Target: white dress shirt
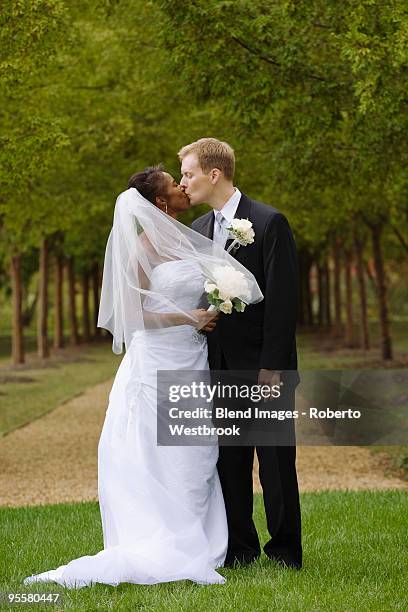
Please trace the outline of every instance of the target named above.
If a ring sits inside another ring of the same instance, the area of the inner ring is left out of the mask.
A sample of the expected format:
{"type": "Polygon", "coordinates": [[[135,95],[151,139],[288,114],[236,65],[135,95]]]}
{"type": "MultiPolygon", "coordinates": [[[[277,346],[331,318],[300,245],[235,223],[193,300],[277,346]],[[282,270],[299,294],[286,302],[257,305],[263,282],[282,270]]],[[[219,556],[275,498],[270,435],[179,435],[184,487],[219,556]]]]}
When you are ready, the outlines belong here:
{"type": "Polygon", "coordinates": [[[225,244],[228,238],[229,232],[225,229],[230,226],[233,219],[234,219],[241,197],[241,193],[238,188],[234,188],[234,192],[227,202],[224,205],[221,210],[214,209],[214,233],[213,237],[216,242],[225,244]]]}

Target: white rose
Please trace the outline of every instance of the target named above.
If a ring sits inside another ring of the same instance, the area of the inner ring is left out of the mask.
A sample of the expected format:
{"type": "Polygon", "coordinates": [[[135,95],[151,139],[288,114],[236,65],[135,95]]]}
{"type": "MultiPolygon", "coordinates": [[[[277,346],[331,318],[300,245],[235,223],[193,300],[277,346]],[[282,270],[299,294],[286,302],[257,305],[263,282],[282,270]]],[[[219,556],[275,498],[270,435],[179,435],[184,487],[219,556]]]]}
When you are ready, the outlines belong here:
{"type": "Polygon", "coordinates": [[[252,223],[247,219],[238,219],[234,218],[231,223],[230,232],[234,239],[239,242],[240,245],[245,246],[253,243],[254,241],[255,232],[252,228],[252,223]]]}
{"type": "Polygon", "coordinates": [[[251,222],[247,219],[240,219],[234,218],[231,223],[232,227],[237,230],[244,231],[248,230],[252,228],[252,222],[251,222]]]}
{"type": "Polygon", "coordinates": [[[242,299],[249,299],[250,294],[247,280],[242,272],[239,271],[230,266],[217,266],[214,271],[214,276],[215,282],[219,290],[219,297],[223,300],[229,300],[235,297],[238,297],[242,299]]]}
{"type": "Polygon", "coordinates": [[[220,304],[219,307],[218,307],[221,312],[225,314],[231,314],[232,312],[233,305],[231,301],[230,300],[226,300],[220,304]]]}
{"type": "Polygon", "coordinates": [[[217,288],[216,284],[212,283],[211,282],[207,280],[204,284],[204,288],[207,293],[213,293],[213,291],[217,288]]]}
{"type": "Polygon", "coordinates": [[[238,239],[243,246],[245,246],[254,242],[254,238],[255,234],[253,229],[249,229],[239,235],[238,239]]]}

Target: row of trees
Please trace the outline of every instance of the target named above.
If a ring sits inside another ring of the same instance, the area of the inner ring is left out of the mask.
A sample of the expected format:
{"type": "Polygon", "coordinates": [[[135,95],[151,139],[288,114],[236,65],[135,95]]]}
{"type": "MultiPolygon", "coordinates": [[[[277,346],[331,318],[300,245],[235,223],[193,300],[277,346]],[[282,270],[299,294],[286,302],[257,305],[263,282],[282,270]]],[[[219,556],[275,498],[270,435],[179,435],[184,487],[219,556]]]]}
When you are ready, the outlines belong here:
{"type": "Polygon", "coordinates": [[[392,258],[401,261],[407,258],[408,241],[405,237],[408,222],[407,191],[408,63],[408,15],[404,0],[384,4],[373,0],[347,0],[341,3],[322,0],[288,2],[208,0],[186,4],[180,0],[156,0],[162,12],[162,40],[169,53],[169,64],[182,75],[185,87],[197,102],[210,99],[220,107],[242,149],[249,148],[246,161],[251,173],[254,191],[266,201],[273,202],[287,212],[294,226],[302,253],[303,295],[307,294],[308,262],[312,259],[317,263],[320,283],[328,282],[328,257],[334,261],[335,309],[337,327],[340,323],[340,252],[345,253],[347,316],[350,326],[352,314],[351,303],[350,259],[353,252],[358,275],[364,345],[368,347],[364,255],[370,241],[375,273],[383,359],[392,359],[392,348],[385,259],[392,258]]]}
{"type": "MultiPolygon", "coordinates": [[[[15,325],[14,341],[12,345],[12,359],[15,364],[24,362],[23,328],[31,326],[33,317],[36,313],[37,349],[38,356],[44,359],[50,357],[51,335],[53,348],[58,349],[64,348],[67,341],[71,347],[100,337],[101,329],[97,327],[101,278],[98,263],[91,270],[83,270],[80,275],[76,272],[74,259],[65,257],[52,248],[49,241],[45,241],[39,253],[34,256],[33,261],[39,260],[39,269],[37,275],[37,292],[31,297],[27,287],[31,277],[24,279],[23,270],[14,271],[11,277],[13,283],[20,277],[21,283],[15,285],[12,290],[13,300],[18,300],[18,304],[13,303],[13,313],[19,312],[21,325],[15,325]],[[50,324],[50,314],[52,314],[52,330],[50,324]],[[54,250],[54,256],[49,255],[54,250]]],[[[17,263],[13,260],[13,266],[17,263]]]]}
{"type": "Polygon", "coordinates": [[[0,262],[3,284],[11,292],[13,319],[12,351],[14,364],[24,362],[23,329],[30,279],[35,272],[38,277],[38,299],[36,303],[39,355],[45,358],[49,353],[48,338],[50,266],[53,270],[55,320],[54,343],[59,347],[62,341],[61,286],[62,267],[66,269],[72,342],[77,337],[74,308],[75,278],[82,278],[84,284],[101,263],[112,219],[114,196],[126,187],[127,177],[137,169],[165,157],[166,148],[171,146],[166,124],[161,125],[160,118],[165,112],[155,94],[156,49],[151,45],[143,3],[134,3],[132,17],[110,4],[97,1],[85,3],[56,0],[37,0],[33,2],[5,0],[0,16],[2,56],[0,67],[0,113],[1,117],[0,182],[0,223],[1,241],[0,262]]]}
{"type": "Polygon", "coordinates": [[[366,258],[363,242],[357,238],[352,248],[342,251],[341,239],[337,238],[330,252],[322,257],[317,254],[313,256],[307,249],[301,249],[298,254],[299,260],[299,324],[308,327],[317,326],[325,330],[329,330],[331,338],[343,339],[345,346],[351,348],[359,347],[367,350],[371,348],[369,317],[369,294],[371,293],[378,297],[378,287],[375,273],[372,268],[372,261],[366,258]],[[316,304],[313,308],[314,295],[316,295],[316,304]]]}
{"type": "MultiPolygon", "coordinates": [[[[406,163],[408,20],[403,1],[396,0],[388,7],[371,0],[336,3],[321,0],[273,3],[262,0],[196,0],[193,4],[175,0],[92,0],[86,4],[59,0],[4,0],[0,17],[0,115],[1,119],[0,176],[0,273],[13,298],[13,357],[16,364],[24,359],[22,338],[24,293],[34,270],[38,270],[38,345],[41,356],[48,355],[48,302],[49,266],[53,260],[54,321],[61,320],[60,279],[63,260],[70,286],[68,303],[72,304],[74,277],[91,278],[102,261],[114,205],[112,194],[122,191],[131,172],[162,160],[177,177],[178,167],[176,152],[181,145],[203,135],[216,135],[232,143],[237,153],[239,186],[253,195],[282,209],[288,216],[296,234],[300,254],[301,290],[300,323],[332,323],[339,331],[344,301],[348,335],[353,323],[351,272],[352,262],[357,272],[364,347],[368,346],[366,290],[368,258],[373,261],[384,359],[392,358],[386,271],[388,262],[402,262],[407,250],[406,163]],[[312,271],[316,271],[319,289],[317,316],[313,320],[310,280],[312,271]],[[346,292],[342,299],[339,280],[343,275],[346,292]]],[[[58,345],[62,334],[55,329],[54,342],[58,345]]]]}

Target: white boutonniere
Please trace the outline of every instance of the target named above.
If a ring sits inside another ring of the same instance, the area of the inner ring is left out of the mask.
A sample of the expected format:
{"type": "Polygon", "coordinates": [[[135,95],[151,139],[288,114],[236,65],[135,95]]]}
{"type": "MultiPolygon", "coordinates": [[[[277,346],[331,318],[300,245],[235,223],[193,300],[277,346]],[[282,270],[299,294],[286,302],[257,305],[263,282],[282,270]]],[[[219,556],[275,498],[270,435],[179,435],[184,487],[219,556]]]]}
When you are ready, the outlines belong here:
{"type": "Polygon", "coordinates": [[[236,249],[240,246],[246,246],[254,242],[255,233],[252,227],[252,223],[247,219],[242,219],[234,218],[231,223],[231,226],[227,228],[233,241],[226,251],[229,253],[234,249],[236,249]]]}

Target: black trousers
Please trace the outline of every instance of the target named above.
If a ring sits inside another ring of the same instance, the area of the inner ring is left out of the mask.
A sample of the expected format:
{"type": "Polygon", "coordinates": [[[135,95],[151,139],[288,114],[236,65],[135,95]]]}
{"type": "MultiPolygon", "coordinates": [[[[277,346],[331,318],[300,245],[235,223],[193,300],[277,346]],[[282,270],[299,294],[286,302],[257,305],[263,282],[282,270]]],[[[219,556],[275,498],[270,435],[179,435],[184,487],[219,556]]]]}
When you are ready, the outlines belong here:
{"type": "MultiPolygon", "coordinates": [[[[302,564],[301,523],[298,487],[295,464],[296,454],[296,447],[279,446],[261,446],[256,448],[259,464],[259,473],[262,489],[268,530],[270,538],[263,548],[268,557],[292,567],[300,568],[302,564]]],[[[218,470],[221,482],[226,508],[229,533],[229,538],[226,565],[232,565],[236,561],[247,563],[260,556],[261,550],[258,536],[253,519],[253,485],[252,476],[254,457],[254,447],[246,446],[239,447],[221,446],[219,450],[218,470]]]]}
{"type": "MultiPolygon", "coordinates": [[[[263,548],[269,558],[298,569],[302,566],[301,519],[296,468],[296,446],[266,446],[262,445],[242,446],[220,446],[219,451],[218,469],[226,507],[229,533],[228,550],[225,565],[232,565],[237,561],[244,563],[250,562],[259,557],[261,553],[260,543],[253,519],[253,481],[252,477],[255,447],[258,458],[260,482],[263,490],[263,498],[268,530],[270,538],[263,548]]],[[[287,398],[294,403],[294,387],[287,398]]]]}

